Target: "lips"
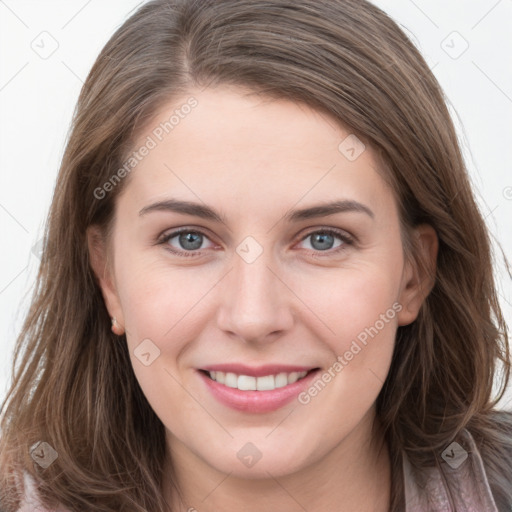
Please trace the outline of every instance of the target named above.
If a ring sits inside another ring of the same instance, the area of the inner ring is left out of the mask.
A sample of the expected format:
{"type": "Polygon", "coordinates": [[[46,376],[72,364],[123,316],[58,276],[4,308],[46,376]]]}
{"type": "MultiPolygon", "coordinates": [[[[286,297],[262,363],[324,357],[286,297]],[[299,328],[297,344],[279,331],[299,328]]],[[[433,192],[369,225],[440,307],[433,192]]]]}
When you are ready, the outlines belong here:
{"type": "Polygon", "coordinates": [[[318,370],[318,368],[284,365],[269,365],[258,367],[251,367],[240,364],[226,364],[209,366],[197,371],[208,389],[218,401],[229,407],[240,411],[256,413],[269,412],[278,409],[288,403],[306,387],[307,387],[318,370]]]}

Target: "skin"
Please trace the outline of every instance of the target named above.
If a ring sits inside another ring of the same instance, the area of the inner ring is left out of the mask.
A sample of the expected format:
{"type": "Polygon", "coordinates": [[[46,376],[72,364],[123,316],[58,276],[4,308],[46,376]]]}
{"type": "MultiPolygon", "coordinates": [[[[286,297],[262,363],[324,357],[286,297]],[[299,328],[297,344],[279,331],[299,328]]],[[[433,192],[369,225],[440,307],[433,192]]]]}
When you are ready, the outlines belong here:
{"type": "MultiPolygon", "coordinates": [[[[135,167],[117,200],[113,236],[108,245],[95,245],[96,226],[88,229],[91,260],[109,312],[125,330],[134,372],[149,403],[166,427],[169,459],[163,493],[176,510],[219,511],[388,511],[390,496],[390,462],[386,443],[379,452],[380,429],[371,430],[377,397],[389,370],[397,327],[413,322],[433,282],[404,257],[397,206],[394,195],[378,171],[378,163],[370,146],[353,162],[337,149],[350,132],[334,120],[302,104],[259,97],[241,88],[221,86],[214,89],[196,90],[162,107],[140,135],[134,147],[139,148],[157,125],[193,95],[199,104],[135,167]],[[307,405],[295,400],[273,413],[253,414],[232,410],[214,399],[195,370],[210,364],[241,362],[254,366],[273,363],[295,364],[328,369],[359,335],[396,304],[402,308],[307,405]],[[339,199],[356,201],[370,208],[374,217],[354,210],[292,223],[283,220],[288,211],[339,199]],[[226,218],[224,223],[168,211],[138,214],[145,206],[170,197],[207,204],[226,218]],[[187,226],[204,234],[200,255],[188,257],[173,254],[166,249],[187,250],[177,237],[157,246],[159,236],[187,226]],[[355,241],[350,245],[335,236],[325,250],[310,235],[330,227],[351,235],[355,241]],[[161,351],[159,356],[147,367],[133,353],[143,339],[150,339],[161,351]],[[249,264],[235,250],[248,235],[255,239],[264,252],[249,264]],[[242,464],[236,454],[248,441],[256,446],[262,457],[252,468],[242,464]],[[183,498],[171,493],[171,462],[183,498]]],[[[431,226],[421,225],[413,232],[426,259],[434,266],[439,242],[431,226]]]]}

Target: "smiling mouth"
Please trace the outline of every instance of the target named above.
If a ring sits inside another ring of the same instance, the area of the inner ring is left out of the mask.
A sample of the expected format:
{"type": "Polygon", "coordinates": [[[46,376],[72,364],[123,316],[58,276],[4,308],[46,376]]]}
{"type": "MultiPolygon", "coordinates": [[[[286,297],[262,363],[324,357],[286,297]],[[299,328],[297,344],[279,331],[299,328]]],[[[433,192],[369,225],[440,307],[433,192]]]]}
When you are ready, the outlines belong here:
{"type": "Polygon", "coordinates": [[[305,378],[310,374],[320,369],[318,367],[307,371],[282,372],[263,376],[253,376],[241,374],[237,374],[232,372],[214,371],[201,370],[199,371],[212,380],[227,387],[237,389],[243,391],[270,391],[284,387],[295,383],[305,378]]]}

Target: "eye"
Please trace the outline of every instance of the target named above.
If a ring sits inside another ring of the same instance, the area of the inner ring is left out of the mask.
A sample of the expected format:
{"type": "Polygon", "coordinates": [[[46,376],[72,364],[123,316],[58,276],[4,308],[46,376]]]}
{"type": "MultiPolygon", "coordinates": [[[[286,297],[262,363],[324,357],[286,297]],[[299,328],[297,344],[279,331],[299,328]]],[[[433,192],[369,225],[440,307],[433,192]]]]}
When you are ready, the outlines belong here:
{"type": "Polygon", "coordinates": [[[166,249],[175,254],[182,256],[193,256],[199,253],[204,249],[203,244],[205,240],[209,240],[207,236],[200,231],[194,230],[187,228],[182,228],[182,229],[174,231],[162,237],[158,243],[161,244],[166,244],[166,249]],[[176,239],[174,247],[170,242],[176,239]]]}
{"type": "MultiPolygon", "coordinates": [[[[204,249],[215,247],[208,237],[201,231],[185,227],[165,235],[156,243],[164,245],[167,250],[174,254],[187,257],[200,255],[204,249]],[[210,247],[203,247],[204,241],[210,241],[210,247]]],[[[319,229],[321,230],[312,231],[302,238],[301,242],[311,239],[309,248],[314,256],[326,256],[346,250],[350,246],[354,244],[354,239],[344,231],[338,230],[331,228],[319,229]],[[339,244],[335,245],[337,239],[339,244]]]]}
{"type": "Polygon", "coordinates": [[[354,239],[346,233],[332,228],[323,229],[314,231],[307,234],[301,241],[303,242],[309,239],[311,240],[309,244],[311,249],[314,251],[315,257],[320,252],[326,252],[330,255],[347,249],[347,247],[353,245],[354,239]],[[338,245],[334,246],[336,239],[339,241],[338,245]]]}

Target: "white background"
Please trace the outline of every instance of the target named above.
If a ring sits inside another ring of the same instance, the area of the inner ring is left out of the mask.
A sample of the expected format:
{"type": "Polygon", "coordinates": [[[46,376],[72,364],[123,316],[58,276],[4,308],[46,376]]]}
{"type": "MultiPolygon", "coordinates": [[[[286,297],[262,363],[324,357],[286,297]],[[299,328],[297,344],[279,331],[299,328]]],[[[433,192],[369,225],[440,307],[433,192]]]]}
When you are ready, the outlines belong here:
{"type": "MultiPolygon", "coordinates": [[[[0,110],[1,114],[0,161],[0,222],[2,246],[0,253],[0,402],[5,395],[9,381],[13,346],[27,307],[39,260],[31,249],[40,240],[73,111],[81,86],[97,55],[115,30],[141,2],[133,0],[57,0],[41,2],[34,0],[0,0],[0,110]],[[49,57],[43,53],[55,49],[49,57]]],[[[409,35],[427,59],[446,94],[456,122],[468,165],[481,208],[493,237],[500,243],[508,258],[512,259],[512,57],[512,0],[379,0],[374,2],[392,16],[409,35]]],[[[501,253],[496,251],[501,303],[508,323],[512,325],[512,283],[505,273],[501,253]]],[[[512,388],[501,406],[512,410],[512,388]]]]}

